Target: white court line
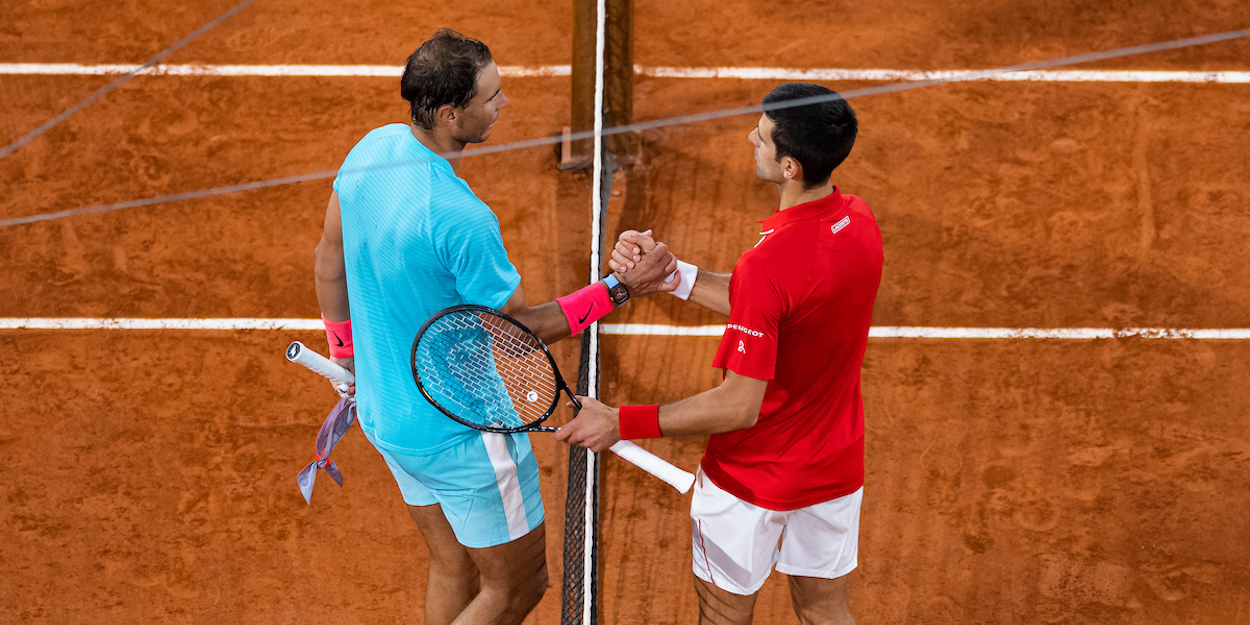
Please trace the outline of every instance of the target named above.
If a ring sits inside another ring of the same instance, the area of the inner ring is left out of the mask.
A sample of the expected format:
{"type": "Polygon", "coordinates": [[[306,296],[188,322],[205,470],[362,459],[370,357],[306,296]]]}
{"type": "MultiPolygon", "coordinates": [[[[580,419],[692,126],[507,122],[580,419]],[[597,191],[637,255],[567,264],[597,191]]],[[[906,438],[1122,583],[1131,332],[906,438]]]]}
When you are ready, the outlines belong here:
{"type": "Polygon", "coordinates": [[[309,330],[325,330],[321,319],[224,318],[13,318],[0,318],[0,330],[24,329],[31,330],[309,330]]]}
{"type": "MultiPolygon", "coordinates": [[[[1151,339],[1184,340],[1250,340],[1250,328],[1207,329],[1155,328],[1002,328],[968,327],[877,326],[870,329],[870,338],[923,339],[1035,339],[1086,340],[1133,337],[1151,339]]],[[[324,331],[321,319],[276,318],[177,318],[155,319],[133,318],[0,318],[0,330],[213,330],[217,331],[260,330],[324,331]]],[[[683,326],[648,324],[600,324],[600,332],[605,335],[632,336],[671,336],[720,337],[725,329],[725,325],[683,326]]]]}
{"type": "MultiPolygon", "coordinates": [[[[178,76],[217,76],[236,77],[247,76],[270,77],[380,77],[397,78],[402,75],[403,66],[353,65],[204,65],[184,64],[180,65],[158,65],[144,70],[137,75],[178,76]]],[[[122,74],[133,70],[136,66],[119,64],[86,65],[66,63],[61,64],[18,63],[14,64],[0,64],[0,74],[19,75],[105,75],[122,74]]],[[[515,77],[571,76],[571,66],[567,65],[531,66],[503,66],[499,67],[501,75],[515,77]]]]}
{"type": "MultiPolygon", "coordinates": [[[[669,68],[663,67],[645,68],[636,66],[636,72],[648,76],[670,78],[688,78],[814,81],[882,81],[887,82],[906,81],[942,80],[964,76],[977,70],[936,70],[932,71],[880,69],[800,69],[753,67],[725,68],[669,68]]],[[[1206,72],[1184,71],[1109,71],[1067,70],[1032,70],[991,75],[972,79],[1009,82],[1161,82],[1239,84],[1250,84],[1250,71],[1218,71],[1206,72]]]]}
{"type": "MultiPolygon", "coordinates": [[[[643,76],[669,78],[840,81],[881,81],[885,82],[947,79],[979,70],[943,70],[855,69],[831,68],[803,69],[772,67],[650,67],[635,65],[635,72],[643,76]]],[[[974,79],[1007,82],[1100,82],[1250,84],[1250,71],[1033,70],[991,75],[974,79]]],[[[400,77],[403,67],[369,65],[158,65],[142,71],[139,75],[192,76],[331,77],[400,77]]],[[[134,65],[112,64],[99,65],[32,63],[0,64],[0,75],[108,75],[123,74],[134,69],[134,65]]],[[[540,66],[500,66],[501,75],[508,77],[562,77],[571,75],[571,65],[544,65],[540,66]]]]}
{"type": "MultiPolygon", "coordinates": [[[[878,326],[870,328],[869,338],[962,339],[1044,339],[1083,340],[1132,337],[1164,339],[1250,340],[1250,328],[1224,329],[1132,328],[1115,329],[1109,328],[997,328],[975,327],[878,326]]],[[[604,334],[621,335],[720,337],[725,329],[725,325],[679,326],[644,324],[602,324],[601,330],[604,334]]]]}

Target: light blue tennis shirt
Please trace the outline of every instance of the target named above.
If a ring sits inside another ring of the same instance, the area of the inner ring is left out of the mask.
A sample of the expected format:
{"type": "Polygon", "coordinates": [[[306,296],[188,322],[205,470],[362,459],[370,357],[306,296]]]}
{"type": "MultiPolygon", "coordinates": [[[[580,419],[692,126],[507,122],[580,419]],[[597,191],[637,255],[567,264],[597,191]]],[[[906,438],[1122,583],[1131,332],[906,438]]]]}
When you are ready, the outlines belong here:
{"type": "Polygon", "coordinates": [[[458,304],[475,304],[500,309],[521,282],[519,274],[507,258],[497,217],[454,172],[447,161],[420,143],[406,124],[391,124],[371,131],[348,153],[333,186],[339,198],[355,354],[359,422],[383,446],[403,454],[424,455],[436,452],[478,432],[446,417],[426,401],[416,387],[410,365],[411,346],[418,330],[435,312],[458,304]]]}

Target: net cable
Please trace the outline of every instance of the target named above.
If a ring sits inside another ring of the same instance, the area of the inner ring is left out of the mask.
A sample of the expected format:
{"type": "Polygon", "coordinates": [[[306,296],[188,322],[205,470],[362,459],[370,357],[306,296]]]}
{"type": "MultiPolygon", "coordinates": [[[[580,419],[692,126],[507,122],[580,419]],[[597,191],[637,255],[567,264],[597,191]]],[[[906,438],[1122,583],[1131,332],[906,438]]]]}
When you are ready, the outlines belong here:
{"type": "MultiPolygon", "coordinates": [[[[904,82],[852,90],[841,93],[840,97],[847,100],[953,83],[973,81],[997,75],[1100,61],[1240,39],[1250,37],[1250,28],[1122,48],[984,70],[961,72],[937,78],[904,82]]],[[[223,195],[333,178],[341,173],[361,173],[374,170],[410,166],[424,162],[428,159],[414,159],[409,161],[349,170],[333,170],[264,180],[114,203],[104,204],[0,220],[0,228],[58,219],[223,195]]],[[[732,108],[603,128],[600,134],[606,136],[635,132],[808,105],[830,100],[830,96],[814,96],[760,105],[732,108]]],[[[565,141],[577,141],[594,138],[594,130],[525,140],[449,153],[440,157],[450,159],[512,151],[559,144],[565,141]]]]}

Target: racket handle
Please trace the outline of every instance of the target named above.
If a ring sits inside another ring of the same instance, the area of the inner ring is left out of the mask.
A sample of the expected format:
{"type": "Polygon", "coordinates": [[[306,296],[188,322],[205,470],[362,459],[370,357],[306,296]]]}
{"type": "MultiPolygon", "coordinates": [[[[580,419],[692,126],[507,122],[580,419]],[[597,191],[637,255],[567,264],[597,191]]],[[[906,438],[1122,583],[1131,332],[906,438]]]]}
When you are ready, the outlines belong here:
{"type": "Polygon", "coordinates": [[[683,494],[689,492],[695,480],[694,475],[671,464],[630,441],[621,440],[609,448],[620,457],[672,486],[683,494]]]}
{"type": "Polygon", "coordinates": [[[302,365],[314,372],[319,374],[337,384],[346,384],[351,385],[355,384],[354,376],[350,371],[338,365],[316,352],[308,348],[299,341],[293,341],[286,350],[286,356],[289,361],[302,365]]]}

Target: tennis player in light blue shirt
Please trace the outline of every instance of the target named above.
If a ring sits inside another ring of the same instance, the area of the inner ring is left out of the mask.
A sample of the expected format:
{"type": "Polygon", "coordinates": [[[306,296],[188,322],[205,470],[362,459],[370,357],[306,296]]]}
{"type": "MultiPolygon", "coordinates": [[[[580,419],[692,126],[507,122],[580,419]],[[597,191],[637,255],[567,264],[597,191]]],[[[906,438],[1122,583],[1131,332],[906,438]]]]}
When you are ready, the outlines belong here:
{"type": "MultiPolygon", "coordinates": [[[[476,304],[502,310],[520,284],[520,276],[504,250],[497,217],[456,174],[449,162],[422,144],[407,124],[391,124],[371,131],[350,151],[333,186],[341,209],[344,252],[352,315],[356,374],[369,382],[358,385],[357,396],[361,425],[378,447],[407,455],[428,456],[469,439],[480,438],[480,433],[442,415],[419,394],[409,366],[409,347],[424,321],[442,309],[461,304],[476,304]],[[384,412],[383,420],[373,417],[384,412]]],[[[541,521],[541,501],[537,499],[526,514],[541,521]]],[[[526,436],[513,436],[520,453],[529,453],[526,436]]],[[[523,534],[534,528],[536,521],[531,519],[523,534]]]]}
{"type": "MultiPolygon", "coordinates": [[[[385,459],[427,544],[430,561],[424,623],[520,623],[548,588],[542,504],[537,465],[526,434],[487,434],[459,424],[428,404],[415,386],[409,362],[411,344],[419,328],[437,311],[459,304],[476,304],[502,310],[528,327],[548,343],[568,337],[624,301],[613,277],[534,308],[526,304],[518,273],[504,250],[497,217],[456,173],[465,144],[485,141],[508,100],[502,91],[499,72],[485,44],[443,28],[409,57],[401,83],[401,95],[409,102],[412,124],[388,124],[369,133],[349,152],[335,180],[316,261],[317,294],[335,362],[354,370],[360,423],[368,439],[385,459]]],[[[629,271],[628,292],[635,296],[675,289],[680,281],[664,282],[677,266],[665,247],[647,255],[647,266],[629,271]]]]}

